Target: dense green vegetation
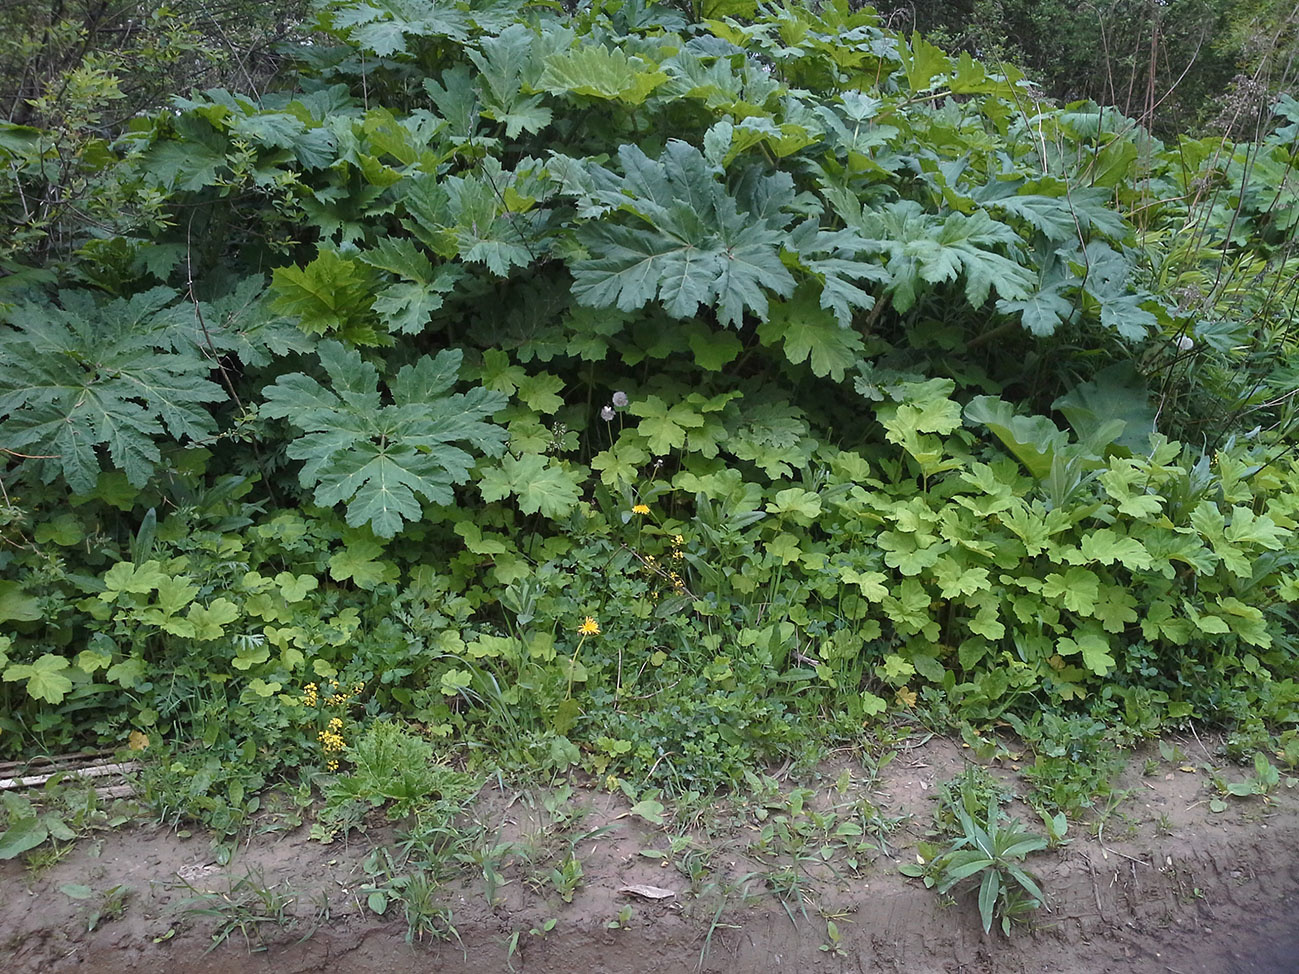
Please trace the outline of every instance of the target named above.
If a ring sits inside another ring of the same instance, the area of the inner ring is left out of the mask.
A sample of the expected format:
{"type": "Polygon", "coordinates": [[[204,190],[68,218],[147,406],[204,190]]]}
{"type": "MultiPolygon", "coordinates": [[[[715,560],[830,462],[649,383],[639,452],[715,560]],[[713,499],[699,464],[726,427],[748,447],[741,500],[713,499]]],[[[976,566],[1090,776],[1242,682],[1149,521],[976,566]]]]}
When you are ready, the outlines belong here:
{"type": "Polygon", "coordinates": [[[275,81],[189,92],[109,124],[124,92],[118,64],[68,62],[63,107],[0,126],[0,303],[0,567],[0,752],[10,755],[93,746],[148,746],[150,794],[168,811],[235,828],[268,781],[337,770],[379,717],[401,717],[464,767],[572,768],[685,793],[727,786],[757,762],[809,754],[809,744],[874,739],[899,722],[1019,735],[1037,754],[1042,791],[1113,746],[1189,720],[1227,726],[1246,749],[1295,732],[1299,459],[1295,454],[1299,101],[1277,98],[1257,141],[1168,136],[1095,102],[1047,104],[1018,72],[886,30],[873,12],[838,3],[765,9],[730,0],[677,9],[636,1],[564,9],[539,1],[329,0],[302,26],[275,81]]]}

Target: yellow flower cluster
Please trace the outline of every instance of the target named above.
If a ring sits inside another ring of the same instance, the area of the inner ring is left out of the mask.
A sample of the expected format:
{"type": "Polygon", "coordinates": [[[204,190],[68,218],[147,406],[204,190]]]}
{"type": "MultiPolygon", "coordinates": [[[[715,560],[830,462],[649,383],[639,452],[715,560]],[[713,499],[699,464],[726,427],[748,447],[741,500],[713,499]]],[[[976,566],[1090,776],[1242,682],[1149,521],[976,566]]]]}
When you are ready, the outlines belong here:
{"type": "Polygon", "coordinates": [[[340,690],[340,686],[337,680],[333,680],[331,683],[332,694],[325,699],[326,706],[340,706],[345,704],[364,689],[364,683],[359,683],[353,686],[350,691],[345,688],[340,690]]]}
{"type": "Polygon", "coordinates": [[[672,559],[676,560],[680,560],[684,558],[684,553],[685,539],[681,534],[677,534],[672,537],[671,543],[672,547],[671,554],[672,559]]]}
{"type": "MultiPolygon", "coordinates": [[[[338,680],[330,680],[330,693],[324,699],[324,705],[333,707],[345,705],[354,697],[360,694],[364,688],[364,683],[357,683],[351,689],[341,688],[338,680]]],[[[319,687],[314,682],[304,685],[302,702],[304,706],[314,707],[320,702],[319,687]]]]}
{"type": "Polygon", "coordinates": [[[685,592],[685,583],[681,576],[675,571],[668,571],[668,578],[673,584],[674,589],[676,593],[680,594],[685,592]]]}
{"type": "Polygon", "coordinates": [[[577,629],[577,632],[583,636],[590,636],[599,635],[601,631],[599,624],[593,617],[587,615],[577,629]]]}
{"type": "MultiPolygon", "coordinates": [[[[327,755],[341,752],[347,745],[342,735],[343,723],[342,718],[335,717],[330,719],[325,730],[321,731],[317,736],[323,750],[327,755]]],[[[336,771],[339,766],[338,758],[330,757],[327,766],[330,771],[336,771]]]]}

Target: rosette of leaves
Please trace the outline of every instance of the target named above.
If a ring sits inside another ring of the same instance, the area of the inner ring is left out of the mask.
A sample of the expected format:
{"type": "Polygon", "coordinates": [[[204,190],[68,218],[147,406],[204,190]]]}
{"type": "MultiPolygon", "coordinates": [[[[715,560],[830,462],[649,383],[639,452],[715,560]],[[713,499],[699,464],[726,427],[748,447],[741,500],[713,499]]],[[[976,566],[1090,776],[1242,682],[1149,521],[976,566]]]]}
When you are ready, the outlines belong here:
{"type": "Polygon", "coordinates": [[[377,536],[392,537],[405,522],[421,518],[420,498],[437,505],[454,503],[453,485],[466,482],[476,458],[459,443],[495,457],[504,450],[506,430],[484,420],[507,404],[505,394],[480,387],[452,394],[463,356],[459,349],[445,350],[401,368],[387,385],[385,398],[375,366],[338,342],[324,341],[318,348],[319,359],[329,379],[328,387],[304,373],[285,374],[265,390],[264,415],[287,420],[306,434],[289,444],[288,456],[305,461],[299,479],[303,487],[314,487],[314,501],[323,507],[347,502],[346,520],[350,526],[369,524],[377,536]]]}

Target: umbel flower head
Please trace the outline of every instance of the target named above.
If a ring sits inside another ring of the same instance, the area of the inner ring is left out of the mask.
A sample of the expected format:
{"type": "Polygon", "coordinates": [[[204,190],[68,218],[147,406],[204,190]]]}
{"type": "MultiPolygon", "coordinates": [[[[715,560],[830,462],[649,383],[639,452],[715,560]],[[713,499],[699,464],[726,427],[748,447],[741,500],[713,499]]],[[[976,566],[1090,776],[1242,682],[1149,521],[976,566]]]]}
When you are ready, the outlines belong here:
{"type": "Polygon", "coordinates": [[[581,624],[578,626],[577,631],[581,636],[590,636],[599,635],[601,631],[600,627],[597,621],[591,616],[586,616],[581,624]]]}

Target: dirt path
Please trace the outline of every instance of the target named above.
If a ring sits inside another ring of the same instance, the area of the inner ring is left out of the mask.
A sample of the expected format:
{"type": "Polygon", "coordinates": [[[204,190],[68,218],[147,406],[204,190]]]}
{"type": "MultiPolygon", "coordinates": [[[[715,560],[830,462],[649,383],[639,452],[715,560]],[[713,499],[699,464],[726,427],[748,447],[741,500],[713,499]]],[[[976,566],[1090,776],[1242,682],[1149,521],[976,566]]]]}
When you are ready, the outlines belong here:
{"type": "Polygon", "coordinates": [[[863,782],[850,765],[825,768],[801,799],[822,818],[783,805],[796,783],[786,782],[742,809],[700,810],[688,827],[654,824],[631,813],[623,796],[594,791],[483,793],[473,815],[485,828],[477,857],[458,881],[434,889],[412,923],[395,897],[381,917],[367,905],[371,892],[393,886],[370,849],[391,836],[377,829],[348,845],[311,842],[304,829],[255,837],[224,867],[211,862],[208,841],[138,827],[78,843],[62,860],[35,874],[20,862],[0,863],[0,945],[7,974],[151,971],[185,974],[420,972],[749,972],[871,972],[967,974],[1299,974],[1299,789],[1280,788],[1269,800],[1241,799],[1214,813],[1205,775],[1162,764],[1149,776],[1130,769],[1117,784],[1130,796],[1088,834],[1076,827],[1068,844],[1030,859],[1051,902],[1027,927],[984,937],[971,894],[947,902],[898,873],[932,822],[935,792],[964,767],[966,754],[950,742],[934,741],[904,752],[875,779],[863,782]],[[619,891],[634,883],[673,891],[660,902],[619,891]],[[844,821],[867,823],[864,836],[839,837],[844,821]],[[116,917],[114,887],[129,888],[116,917]],[[227,941],[209,952],[213,934],[226,929],[227,941]]]}

